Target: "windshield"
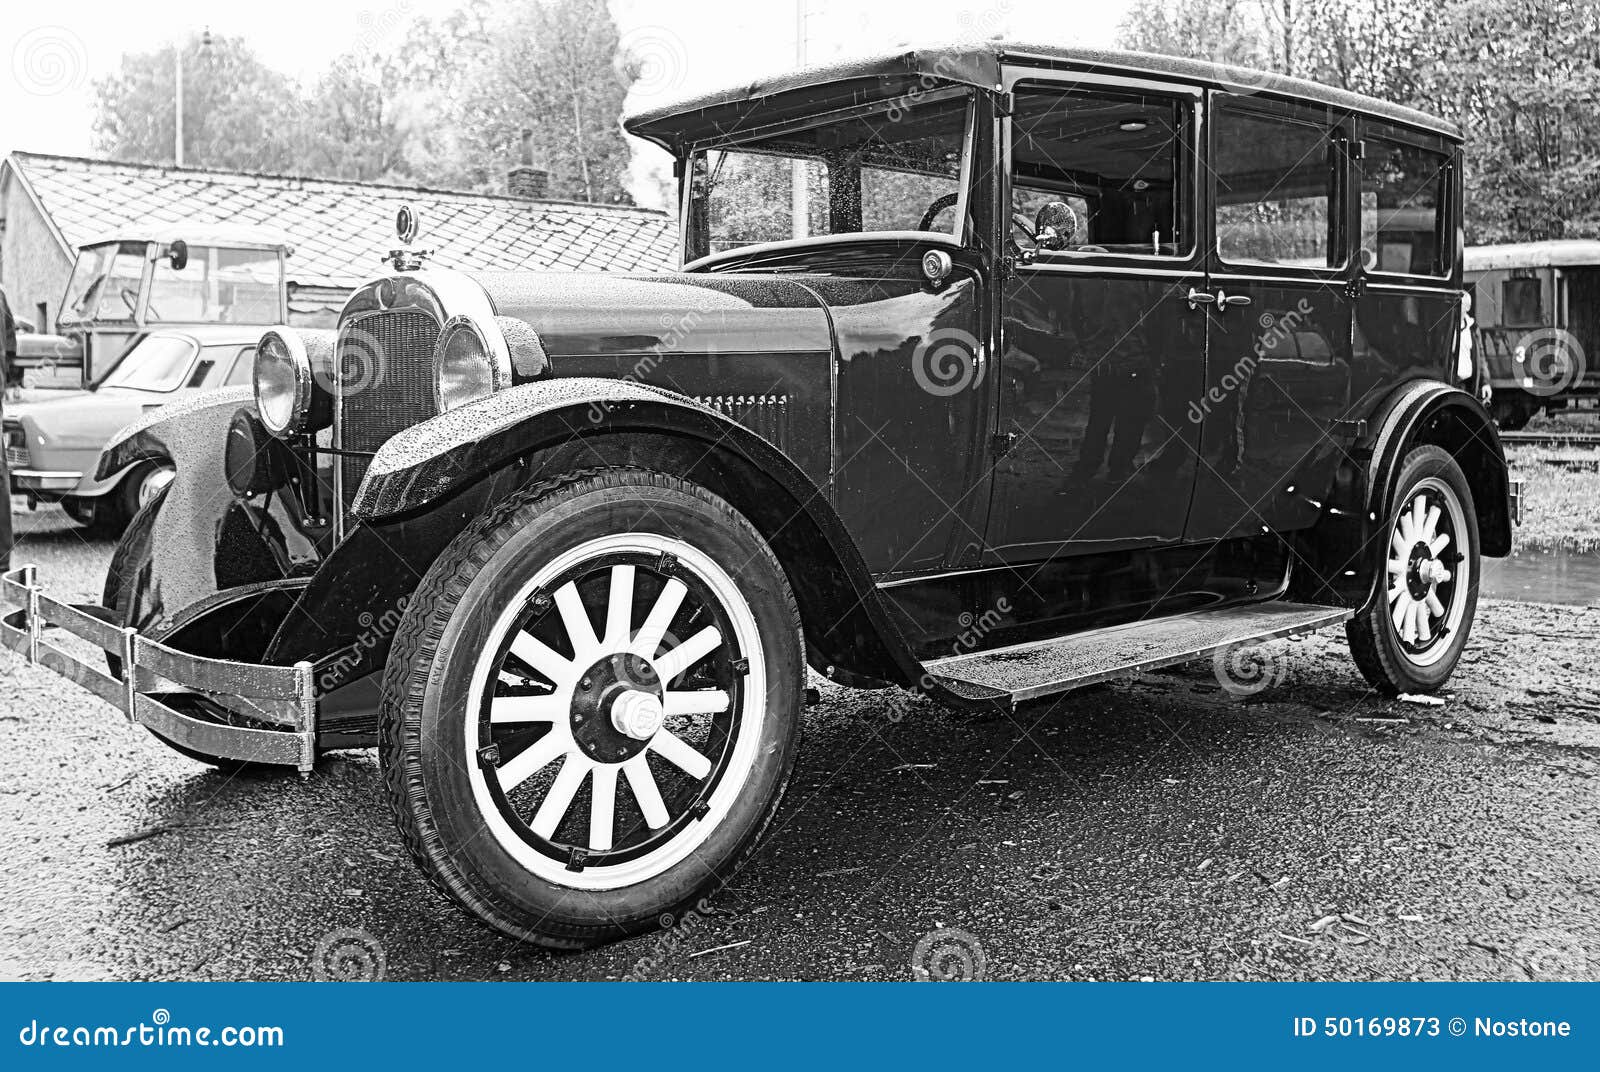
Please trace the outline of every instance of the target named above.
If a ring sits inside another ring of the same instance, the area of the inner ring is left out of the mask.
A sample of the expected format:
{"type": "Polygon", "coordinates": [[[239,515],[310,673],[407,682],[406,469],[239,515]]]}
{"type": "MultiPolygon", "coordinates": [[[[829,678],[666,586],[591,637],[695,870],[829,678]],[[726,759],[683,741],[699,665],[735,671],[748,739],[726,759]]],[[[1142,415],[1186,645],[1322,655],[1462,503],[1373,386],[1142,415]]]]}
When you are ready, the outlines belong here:
{"type": "Polygon", "coordinates": [[[144,338],[130,350],[103,381],[102,386],[130,388],[155,392],[169,392],[184,384],[197,351],[194,343],[182,337],[157,335],[144,338]]]}
{"type": "Polygon", "coordinates": [[[181,271],[173,269],[169,261],[161,258],[154,263],[147,317],[152,322],[275,324],[281,319],[279,305],[283,271],[278,251],[199,246],[190,246],[187,264],[181,271]]]}
{"type": "Polygon", "coordinates": [[[145,243],[129,242],[97,246],[80,251],[68,289],[64,314],[59,318],[64,322],[96,320],[132,320],[138,303],[145,260],[145,243]]]}
{"type": "Polygon", "coordinates": [[[927,231],[960,237],[962,219],[959,198],[970,117],[970,90],[951,89],[907,95],[866,110],[855,109],[817,124],[697,152],[694,156],[685,261],[743,246],[823,235],[927,231]]]}

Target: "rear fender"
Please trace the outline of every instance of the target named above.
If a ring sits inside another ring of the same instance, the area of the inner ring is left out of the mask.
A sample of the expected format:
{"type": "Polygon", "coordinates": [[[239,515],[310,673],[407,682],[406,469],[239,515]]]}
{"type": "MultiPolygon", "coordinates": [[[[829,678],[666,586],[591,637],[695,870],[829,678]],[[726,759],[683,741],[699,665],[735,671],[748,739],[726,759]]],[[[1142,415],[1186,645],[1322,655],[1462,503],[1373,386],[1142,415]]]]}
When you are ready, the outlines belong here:
{"type": "Polygon", "coordinates": [[[1509,499],[1509,472],[1498,433],[1488,412],[1472,394],[1438,381],[1426,380],[1402,385],[1380,404],[1369,421],[1368,432],[1356,443],[1337,473],[1334,492],[1320,523],[1301,538],[1296,557],[1308,568],[1297,570],[1291,591],[1294,598],[1356,607],[1361,614],[1370,611],[1382,593],[1377,547],[1387,543],[1390,527],[1387,512],[1405,456],[1418,445],[1434,444],[1445,448],[1461,466],[1473,494],[1482,554],[1493,558],[1509,555],[1512,545],[1512,515],[1509,499]]]}

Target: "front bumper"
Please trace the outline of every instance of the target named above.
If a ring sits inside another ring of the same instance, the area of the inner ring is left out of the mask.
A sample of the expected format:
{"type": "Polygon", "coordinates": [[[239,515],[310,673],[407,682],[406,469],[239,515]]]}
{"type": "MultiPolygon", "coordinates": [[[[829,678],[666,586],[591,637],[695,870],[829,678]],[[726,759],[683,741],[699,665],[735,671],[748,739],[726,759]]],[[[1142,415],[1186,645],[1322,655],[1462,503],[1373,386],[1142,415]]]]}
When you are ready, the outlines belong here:
{"type": "Polygon", "coordinates": [[[1513,525],[1520,526],[1522,522],[1523,508],[1525,497],[1524,481],[1511,479],[1508,483],[1508,508],[1513,525]]]}
{"type": "Polygon", "coordinates": [[[317,705],[312,666],[308,661],[288,666],[255,665],[195,656],[152,641],[133,629],[114,626],[105,607],[67,605],[44,595],[31,565],[0,574],[0,643],[72,681],[124,712],[130,722],[144,725],[170,741],[210,756],[311,770],[315,758],[317,705]],[[89,657],[100,663],[104,652],[120,657],[122,669],[120,678],[63,647],[64,634],[90,645],[89,657]]]}
{"type": "Polygon", "coordinates": [[[12,490],[19,494],[34,492],[71,492],[82,484],[84,475],[80,472],[62,471],[50,471],[19,468],[11,470],[12,490]]]}

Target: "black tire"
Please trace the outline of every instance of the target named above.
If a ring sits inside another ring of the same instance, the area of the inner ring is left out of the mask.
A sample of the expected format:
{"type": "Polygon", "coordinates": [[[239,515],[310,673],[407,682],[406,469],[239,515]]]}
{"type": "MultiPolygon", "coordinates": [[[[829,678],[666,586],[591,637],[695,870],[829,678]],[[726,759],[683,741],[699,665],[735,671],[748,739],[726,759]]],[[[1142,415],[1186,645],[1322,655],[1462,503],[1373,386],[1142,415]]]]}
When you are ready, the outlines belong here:
{"type": "Polygon", "coordinates": [[[162,488],[157,479],[161,473],[171,473],[171,468],[151,461],[136,466],[110,492],[95,498],[70,498],[63,501],[63,506],[74,520],[96,536],[115,539],[128,528],[144,506],[160,495],[162,488]]]}
{"type": "MultiPolygon", "coordinates": [[[[139,562],[145,558],[151,530],[166,493],[163,489],[136,512],[116,542],[103,587],[102,605],[115,612],[120,625],[128,625],[132,610],[129,588],[135,578],[139,562]]],[[[284,766],[248,762],[205,754],[173,741],[152,729],[151,734],[179,754],[228,774],[253,776],[284,773],[293,770],[284,766]]],[[[116,653],[106,652],[106,658],[111,676],[121,679],[123,663],[116,653]]]]}
{"type": "Polygon", "coordinates": [[[432,566],[406,607],[385,670],[380,717],[380,754],[388,798],[406,847],[430,880],[468,912],[503,934],[551,948],[581,948],[662,926],[723,884],[753,852],[779,805],[792,766],[803,702],[805,663],[798,614],[785,572],[749,521],[716,494],[673,476],[633,467],[569,473],[523,490],[465,529],[432,566]],[[723,711],[705,714],[704,775],[665,763],[667,737],[681,745],[694,727],[656,720],[624,739],[618,713],[642,679],[657,682],[660,709],[688,696],[722,698],[723,711]],[[519,687],[524,702],[550,701],[543,735],[527,743],[528,723],[492,725],[491,713],[519,687]],[[561,674],[518,661],[516,642],[557,627],[546,653],[569,640],[561,674]],[[523,759],[555,743],[560,765],[537,809],[522,807],[516,795],[531,791],[508,770],[519,761],[529,783],[555,773],[556,758],[531,767],[523,759]],[[654,823],[634,781],[634,760],[666,779],[667,791],[653,790],[659,817],[654,823]],[[661,673],[606,679],[607,669],[646,647],[661,673]],[[682,620],[681,630],[715,631],[716,646],[697,658],[667,630],[682,620]],[[583,608],[594,646],[579,645],[563,596],[583,608]],[[534,832],[569,769],[578,773],[543,834],[534,832]],[[597,834],[602,768],[611,767],[603,835],[597,834]],[[619,562],[628,576],[620,634],[615,628],[619,562]],[[675,583],[684,591],[655,629],[668,586],[675,583]],[[634,545],[680,550],[652,560],[634,545]],[[636,631],[639,592],[652,608],[636,631]],[[638,747],[627,763],[602,749],[638,747]],[[641,868],[638,878],[605,885],[631,868],[641,868]],[[577,823],[587,791],[590,827],[577,823]],[[623,831],[613,839],[613,809],[623,831]],[[718,689],[694,691],[707,680],[718,689]]]}
{"type": "Polygon", "coordinates": [[[1356,664],[1367,681],[1384,694],[1431,693],[1442,687],[1451,675],[1468,640],[1476,606],[1480,579],[1480,548],[1475,506],[1470,486],[1456,461],[1441,447],[1426,444],[1410,451],[1402,462],[1392,501],[1388,505],[1381,544],[1377,549],[1380,593],[1372,609],[1347,623],[1346,632],[1356,664]],[[1448,524],[1450,540],[1434,554],[1426,553],[1421,532],[1408,541],[1401,529],[1420,497],[1430,513],[1434,505],[1440,506],[1439,524],[1448,524]],[[1413,613],[1426,618],[1426,624],[1408,624],[1405,630],[1396,621],[1410,605],[1421,608],[1413,613]],[[1448,581],[1429,580],[1429,571],[1440,567],[1449,572],[1448,581]],[[1408,563],[1403,572],[1390,573],[1390,558],[1408,563]],[[1432,597],[1446,612],[1435,616],[1425,597],[1432,597]],[[1402,589],[1396,599],[1388,594],[1396,587],[1402,589]]]}

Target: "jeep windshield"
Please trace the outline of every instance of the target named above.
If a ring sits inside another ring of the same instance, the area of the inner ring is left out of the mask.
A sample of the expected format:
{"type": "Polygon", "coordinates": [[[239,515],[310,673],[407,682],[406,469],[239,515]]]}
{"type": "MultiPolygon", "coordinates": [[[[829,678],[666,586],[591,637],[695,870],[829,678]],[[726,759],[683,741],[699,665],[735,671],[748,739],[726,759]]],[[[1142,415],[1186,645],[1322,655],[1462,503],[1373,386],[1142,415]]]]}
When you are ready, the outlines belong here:
{"type": "Polygon", "coordinates": [[[69,285],[63,312],[59,319],[64,323],[92,321],[132,321],[137,310],[145,265],[146,244],[142,242],[107,243],[84,249],[79,253],[69,285]]]}
{"type": "Polygon", "coordinates": [[[930,233],[961,237],[966,161],[970,155],[971,90],[957,88],[914,92],[876,104],[848,109],[757,136],[703,148],[692,154],[686,261],[747,246],[825,236],[930,233]]]}
{"type": "Polygon", "coordinates": [[[230,248],[214,246],[190,246],[186,265],[179,271],[164,259],[154,262],[147,318],[151,322],[212,323],[272,325],[280,322],[280,297],[284,273],[282,260],[277,249],[230,248]]]}

